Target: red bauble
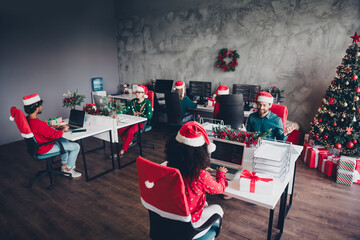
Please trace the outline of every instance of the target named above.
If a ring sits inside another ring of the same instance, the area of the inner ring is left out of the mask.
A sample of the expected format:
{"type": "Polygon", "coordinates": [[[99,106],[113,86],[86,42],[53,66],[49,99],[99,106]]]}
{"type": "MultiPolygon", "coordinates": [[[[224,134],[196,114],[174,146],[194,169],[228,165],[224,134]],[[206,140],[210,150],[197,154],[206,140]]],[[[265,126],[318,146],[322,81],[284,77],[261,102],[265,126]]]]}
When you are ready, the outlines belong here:
{"type": "Polygon", "coordinates": [[[357,108],[357,113],[360,114],[360,107],[358,110],[357,108]]]}
{"type": "Polygon", "coordinates": [[[319,135],[317,133],[315,136],[316,139],[319,139],[319,135]]]}
{"type": "Polygon", "coordinates": [[[335,123],[334,121],[333,126],[336,127],[337,125],[336,121],[335,123]]]}
{"type": "Polygon", "coordinates": [[[347,148],[351,148],[350,149],[354,147],[354,143],[350,141],[350,142],[347,143],[347,148]]]}
{"type": "Polygon", "coordinates": [[[332,84],[336,83],[334,82],[336,81],[332,81],[332,84]]]}
{"type": "Polygon", "coordinates": [[[342,145],[340,143],[336,143],[335,146],[336,149],[341,149],[342,145]]]}
{"type": "Polygon", "coordinates": [[[313,123],[317,123],[316,122],[315,118],[314,120],[312,120],[313,123]]]}
{"type": "Polygon", "coordinates": [[[322,119],[317,120],[320,122],[322,122],[322,119]]]}
{"type": "Polygon", "coordinates": [[[355,89],[356,93],[360,93],[360,88],[357,88],[355,89]]]}
{"type": "Polygon", "coordinates": [[[323,137],[326,141],[328,139],[328,135],[324,135],[323,137]]]}
{"type": "Polygon", "coordinates": [[[356,144],[357,142],[357,140],[355,139],[353,139],[353,143],[356,144]]]}
{"type": "Polygon", "coordinates": [[[354,74],[353,76],[352,74],[352,80],[357,80],[358,78],[358,76],[354,74]]]}

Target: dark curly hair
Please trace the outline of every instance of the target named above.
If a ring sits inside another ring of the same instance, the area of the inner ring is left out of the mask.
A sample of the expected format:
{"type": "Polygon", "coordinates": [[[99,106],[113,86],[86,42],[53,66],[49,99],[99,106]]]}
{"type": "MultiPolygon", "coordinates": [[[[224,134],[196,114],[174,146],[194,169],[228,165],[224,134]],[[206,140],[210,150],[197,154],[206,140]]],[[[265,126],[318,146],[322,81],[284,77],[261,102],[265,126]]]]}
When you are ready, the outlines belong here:
{"type": "Polygon", "coordinates": [[[44,100],[39,100],[41,101],[38,101],[30,105],[28,105],[24,106],[24,111],[28,114],[32,114],[38,107],[42,105],[43,101],[44,100]]]}
{"type": "Polygon", "coordinates": [[[210,164],[210,157],[208,151],[208,147],[206,143],[199,147],[193,147],[177,142],[174,134],[174,136],[169,139],[165,147],[166,160],[168,161],[168,166],[173,167],[179,169],[181,174],[183,178],[190,178],[190,183],[195,178],[199,177],[201,169],[206,169],[210,164]]]}

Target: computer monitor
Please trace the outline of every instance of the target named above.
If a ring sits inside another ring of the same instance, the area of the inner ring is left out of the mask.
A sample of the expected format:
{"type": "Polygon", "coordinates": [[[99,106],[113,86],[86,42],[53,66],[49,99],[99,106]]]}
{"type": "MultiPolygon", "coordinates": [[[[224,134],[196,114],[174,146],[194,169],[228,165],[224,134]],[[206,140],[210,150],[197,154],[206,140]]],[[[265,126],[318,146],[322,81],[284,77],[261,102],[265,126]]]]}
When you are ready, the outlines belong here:
{"type": "Polygon", "coordinates": [[[188,94],[192,96],[209,97],[211,97],[211,82],[194,81],[190,81],[189,88],[189,90],[188,94]]]}
{"type": "Polygon", "coordinates": [[[171,92],[172,90],[174,80],[157,79],[156,78],[155,85],[155,91],[156,93],[160,93],[171,92]]]}
{"type": "Polygon", "coordinates": [[[85,113],[85,111],[78,110],[72,109],[71,108],[69,120],[68,126],[69,125],[71,129],[76,128],[82,128],[84,123],[85,113]]]}
{"type": "Polygon", "coordinates": [[[261,88],[260,85],[256,85],[240,84],[233,84],[233,94],[242,94],[244,102],[255,102],[256,96],[260,91],[261,88]]]}

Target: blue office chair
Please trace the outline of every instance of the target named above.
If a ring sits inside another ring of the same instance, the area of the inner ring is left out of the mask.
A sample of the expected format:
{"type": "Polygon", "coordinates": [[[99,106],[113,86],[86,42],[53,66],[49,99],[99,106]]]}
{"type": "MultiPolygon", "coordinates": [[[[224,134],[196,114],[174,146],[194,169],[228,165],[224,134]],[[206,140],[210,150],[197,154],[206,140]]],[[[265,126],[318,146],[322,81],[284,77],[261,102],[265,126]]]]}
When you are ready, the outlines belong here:
{"type": "Polygon", "coordinates": [[[165,166],[152,162],[139,156],[136,161],[141,198],[142,203],[148,210],[150,222],[150,236],[152,240],[190,240],[194,239],[201,240],[211,240],[217,237],[220,233],[222,222],[222,218],[219,214],[215,213],[202,225],[197,228],[194,227],[191,220],[191,216],[187,202],[184,183],[181,175],[178,169],[165,166]]]}
{"type": "Polygon", "coordinates": [[[26,118],[21,110],[20,110],[15,107],[11,107],[10,112],[11,116],[10,119],[14,120],[22,136],[25,140],[27,145],[27,151],[30,156],[37,161],[46,160],[46,170],[40,171],[36,174],[36,177],[31,180],[25,187],[31,188],[34,182],[47,176],[49,176],[50,185],[48,187],[49,191],[53,189],[53,180],[52,178],[53,174],[67,176],[68,178],[72,178],[72,175],[70,173],[66,173],[53,168],[52,166],[54,157],[59,156],[66,153],[62,144],[60,140],[58,139],[45,143],[41,144],[37,143],[37,142],[31,130],[26,118]],[[38,147],[53,143],[58,143],[61,150],[57,152],[46,154],[37,154],[38,147]]]}

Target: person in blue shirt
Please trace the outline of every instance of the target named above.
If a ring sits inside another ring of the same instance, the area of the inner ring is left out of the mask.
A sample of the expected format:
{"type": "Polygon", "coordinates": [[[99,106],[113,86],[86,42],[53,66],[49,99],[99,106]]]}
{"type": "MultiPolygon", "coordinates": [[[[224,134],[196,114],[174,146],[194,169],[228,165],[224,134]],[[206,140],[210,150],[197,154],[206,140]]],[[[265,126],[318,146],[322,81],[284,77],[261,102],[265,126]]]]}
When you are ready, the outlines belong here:
{"type": "MultiPolygon", "coordinates": [[[[185,116],[188,112],[187,109],[189,108],[193,108],[193,109],[197,108],[197,101],[192,101],[186,94],[186,90],[185,83],[182,81],[177,81],[175,84],[174,88],[175,92],[176,92],[179,94],[181,106],[183,113],[185,116]]],[[[185,117],[184,118],[182,121],[182,125],[183,124],[187,122],[195,120],[194,119],[193,115],[190,115],[185,117]]]]}
{"type": "Polygon", "coordinates": [[[262,91],[257,94],[256,98],[256,102],[258,111],[250,114],[247,125],[246,130],[244,126],[241,130],[245,130],[251,132],[257,132],[264,133],[271,129],[271,133],[266,137],[268,138],[280,140],[287,140],[288,135],[296,128],[292,125],[284,130],[283,126],[282,119],[270,110],[273,102],[273,98],[271,94],[267,92],[262,91]]]}

